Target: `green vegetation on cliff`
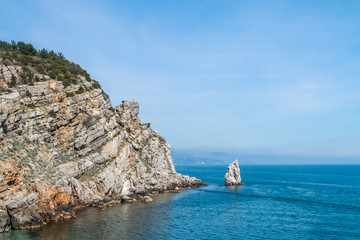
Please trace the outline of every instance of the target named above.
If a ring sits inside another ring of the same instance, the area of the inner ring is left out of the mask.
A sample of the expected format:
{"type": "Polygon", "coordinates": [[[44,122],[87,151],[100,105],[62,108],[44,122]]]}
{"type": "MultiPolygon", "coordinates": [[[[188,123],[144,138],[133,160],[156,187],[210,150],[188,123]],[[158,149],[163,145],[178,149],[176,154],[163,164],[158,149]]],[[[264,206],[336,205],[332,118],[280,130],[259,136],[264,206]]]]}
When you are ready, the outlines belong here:
{"type": "MultiPolygon", "coordinates": [[[[50,51],[45,49],[37,50],[34,48],[32,44],[27,44],[21,41],[17,42],[13,41],[10,43],[4,41],[0,41],[0,58],[3,64],[7,66],[13,64],[22,66],[23,70],[20,81],[14,78],[9,85],[9,87],[15,87],[16,83],[29,84],[40,81],[42,80],[34,75],[32,71],[36,71],[37,73],[47,75],[51,78],[62,82],[65,87],[69,86],[72,84],[76,84],[78,75],[84,76],[89,81],[93,81],[88,73],[78,65],[66,59],[62,53],[56,53],[52,50],[50,51]]],[[[100,86],[98,82],[94,81],[94,87],[97,88],[100,86]]]]}

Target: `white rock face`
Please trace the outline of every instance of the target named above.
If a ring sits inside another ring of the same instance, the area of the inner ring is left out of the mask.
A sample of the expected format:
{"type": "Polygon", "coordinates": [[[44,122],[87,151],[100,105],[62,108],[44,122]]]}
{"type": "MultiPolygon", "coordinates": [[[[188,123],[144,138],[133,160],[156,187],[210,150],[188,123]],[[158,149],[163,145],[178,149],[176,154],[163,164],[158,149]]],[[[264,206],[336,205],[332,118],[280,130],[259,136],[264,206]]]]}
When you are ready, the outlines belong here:
{"type": "Polygon", "coordinates": [[[226,174],[225,175],[225,185],[242,185],[241,179],[240,170],[237,158],[235,161],[231,163],[228,167],[228,170],[226,174]]]}

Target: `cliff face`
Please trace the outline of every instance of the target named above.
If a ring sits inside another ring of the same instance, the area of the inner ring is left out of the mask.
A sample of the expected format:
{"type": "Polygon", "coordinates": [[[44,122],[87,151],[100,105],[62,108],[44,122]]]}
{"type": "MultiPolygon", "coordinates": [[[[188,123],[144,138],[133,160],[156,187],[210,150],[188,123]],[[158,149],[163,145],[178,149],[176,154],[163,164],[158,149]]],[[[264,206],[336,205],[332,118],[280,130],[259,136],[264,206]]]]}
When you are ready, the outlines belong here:
{"type": "Polygon", "coordinates": [[[148,123],[142,123],[138,117],[139,105],[136,101],[124,101],[120,106],[112,108],[109,98],[92,80],[80,75],[68,86],[30,67],[25,68],[8,60],[0,59],[0,232],[12,228],[16,229],[42,225],[47,221],[72,214],[75,209],[83,206],[106,203],[112,200],[119,200],[130,197],[140,196],[153,191],[164,191],[179,188],[202,186],[203,184],[200,180],[176,173],[171,157],[170,146],[148,123]],[[28,84],[21,83],[20,79],[30,72],[36,80],[28,84]]]}

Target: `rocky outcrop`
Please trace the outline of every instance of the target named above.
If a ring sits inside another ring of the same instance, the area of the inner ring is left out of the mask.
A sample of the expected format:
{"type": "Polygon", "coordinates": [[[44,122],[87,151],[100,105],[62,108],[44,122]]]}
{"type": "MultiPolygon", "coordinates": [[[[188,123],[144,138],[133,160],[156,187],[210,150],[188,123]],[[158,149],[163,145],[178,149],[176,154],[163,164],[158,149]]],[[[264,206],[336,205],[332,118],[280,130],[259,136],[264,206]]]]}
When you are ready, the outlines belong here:
{"type": "Polygon", "coordinates": [[[35,193],[31,193],[18,201],[14,201],[10,203],[6,206],[8,212],[11,217],[11,224],[12,228],[16,229],[29,227],[32,226],[39,226],[43,224],[43,220],[40,214],[42,212],[38,212],[38,208],[37,205],[39,201],[37,196],[35,193]]]}
{"type": "Polygon", "coordinates": [[[237,158],[235,161],[231,163],[228,167],[227,173],[225,175],[225,185],[229,186],[234,185],[243,185],[245,184],[241,182],[241,180],[240,170],[237,158]]]}
{"type": "Polygon", "coordinates": [[[11,62],[5,62],[0,59],[0,233],[10,228],[17,229],[38,226],[55,219],[72,215],[75,210],[81,207],[107,203],[115,200],[143,198],[147,193],[168,191],[177,188],[199,187],[205,185],[198,179],[176,173],[171,157],[170,146],[159,133],[151,128],[149,123],[142,123],[138,116],[139,104],[135,101],[123,101],[121,105],[113,108],[108,96],[91,80],[81,75],[72,80],[72,84],[65,86],[63,82],[30,68],[26,68],[27,74],[30,70],[37,80],[28,84],[22,84],[18,81],[24,74],[24,68],[11,62]]]}

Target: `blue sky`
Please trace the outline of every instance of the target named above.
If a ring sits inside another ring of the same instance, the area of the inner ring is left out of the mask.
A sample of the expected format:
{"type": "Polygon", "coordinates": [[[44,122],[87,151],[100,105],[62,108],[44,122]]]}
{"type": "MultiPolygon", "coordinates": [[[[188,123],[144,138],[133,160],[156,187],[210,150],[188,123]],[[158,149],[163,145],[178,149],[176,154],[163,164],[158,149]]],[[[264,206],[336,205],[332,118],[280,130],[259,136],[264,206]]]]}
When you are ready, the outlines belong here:
{"type": "Polygon", "coordinates": [[[204,1],[200,0],[166,1],[82,1],[22,1],[2,1],[0,11],[0,39],[30,42],[37,48],[53,49],[85,68],[102,86],[109,95],[114,106],[119,105],[123,99],[136,99],[140,104],[140,117],[144,122],[148,122],[166,138],[174,148],[203,148],[215,150],[231,150],[247,153],[360,157],[360,1],[204,1]]]}

